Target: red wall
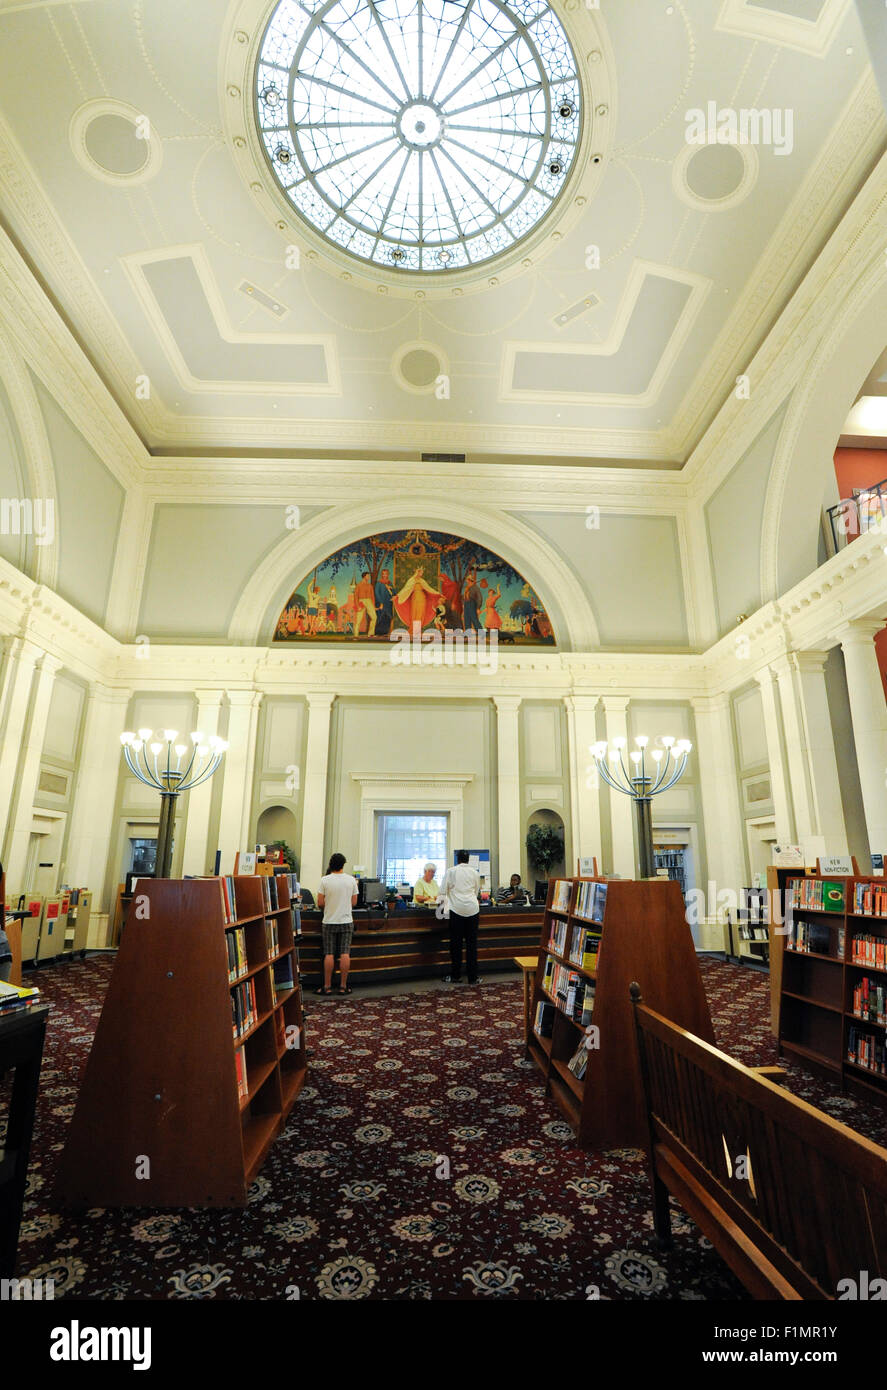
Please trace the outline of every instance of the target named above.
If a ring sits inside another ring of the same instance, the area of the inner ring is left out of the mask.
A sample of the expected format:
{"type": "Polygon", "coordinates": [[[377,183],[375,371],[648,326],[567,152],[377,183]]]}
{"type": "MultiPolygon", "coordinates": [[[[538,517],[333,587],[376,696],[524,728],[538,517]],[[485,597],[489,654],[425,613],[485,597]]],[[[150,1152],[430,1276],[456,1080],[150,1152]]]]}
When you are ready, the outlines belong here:
{"type": "MultiPolygon", "coordinates": [[[[851,497],[853,488],[861,489],[870,487],[887,479],[887,450],[839,447],[835,452],[834,463],[839,495],[842,499],[851,497]]],[[[882,677],[885,687],[885,698],[887,698],[887,627],[876,636],[875,645],[882,677]]]]}

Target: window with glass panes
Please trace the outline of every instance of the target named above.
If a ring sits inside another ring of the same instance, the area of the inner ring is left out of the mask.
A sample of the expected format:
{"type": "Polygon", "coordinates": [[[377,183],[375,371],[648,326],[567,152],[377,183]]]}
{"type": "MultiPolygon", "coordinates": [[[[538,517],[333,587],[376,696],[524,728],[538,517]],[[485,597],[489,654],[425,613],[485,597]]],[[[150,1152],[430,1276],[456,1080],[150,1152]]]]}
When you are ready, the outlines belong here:
{"type": "Polygon", "coordinates": [[[426,863],[433,862],[437,867],[436,878],[438,883],[447,866],[447,816],[442,814],[397,814],[379,813],[377,817],[377,875],[385,884],[394,885],[402,883],[413,885],[423,872],[426,863]]]}

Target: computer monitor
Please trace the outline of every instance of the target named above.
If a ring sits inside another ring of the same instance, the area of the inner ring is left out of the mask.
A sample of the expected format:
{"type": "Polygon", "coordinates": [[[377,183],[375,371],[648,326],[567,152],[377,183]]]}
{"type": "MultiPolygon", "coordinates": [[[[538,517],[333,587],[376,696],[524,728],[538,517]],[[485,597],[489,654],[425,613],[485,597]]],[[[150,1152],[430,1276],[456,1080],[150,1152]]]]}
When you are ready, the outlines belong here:
{"type": "Polygon", "coordinates": [[[402,883],[397,886],[397,891],[404,901],[412,901],[413,897],[413,888],[411,884],[407,883],[402,883]]]}
{"type": "Polygon", "coordinates": [[[361,899],[364,905],[376,905],[382,903],[386,900],[387,891],[386,886],[381,880],[368,878],[360,881],[361,899]]]}
{"type": "Polygon", "coordinates": [[[548,885],[548,880],[536,880],[534,890],[534,902],[547,901],[548,885]]]}

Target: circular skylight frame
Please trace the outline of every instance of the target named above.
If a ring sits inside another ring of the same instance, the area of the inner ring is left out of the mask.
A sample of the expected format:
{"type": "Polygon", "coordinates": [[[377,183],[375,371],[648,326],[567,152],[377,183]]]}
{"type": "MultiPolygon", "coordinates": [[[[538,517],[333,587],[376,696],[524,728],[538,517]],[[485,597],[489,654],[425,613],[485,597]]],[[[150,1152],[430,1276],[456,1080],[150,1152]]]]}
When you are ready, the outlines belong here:
{"type": "Polygon", "coordinates": [[[369,273],[394,272],[401,283],[417,284],[491,267],[539,237],[578,166],[586,98],[573,44],[563,23],[547,0],[466,0],[361,0],[346,11],[349,23],[362,22],[378,48],[373,79],[366,37],[349,47],[329,21],[345,11],[342,0],[279,0],[261,33],[253,66],[252,109],[264,160],[292,216],[328,250],[369,273]],[[483,105],[496,106],[509,115],[502,98],[525,98],[514,110],[529,126],[513,134],[491,198],[477,187],[480,169],[490,181],[497,178],[490,140],[509,134],[494,125],[476,127],[474,145],[487,147],[479,152],[455,144],[452,99],[469,87],[483,105]],[[358,174],[353,152],[327,135],[304,137],[319,128],[320,100],[331,97],[371,114],[383,163],[394,168],[387,176],[358,174]],[[425,45],[433,29],[445,52],[443,61],[433,54],[431,74],[410,72],[393,25],[418,17],[425,45]],[[430,235],[425,214],[418,216],[415,170],[432,168],[446,203],[443,213],[434,201],[435,229],[430,235]],[[489,29],[495,18],[499,42],[453,86],[454,60],[479,50],[471,22],[489,29]],[[359,218],[350,209],[375,182],[389,199],[385,215],[373,221],[372,190],[359,218]],[[502,55],[516,51],[510,71],[536,76],[522,91],[508,86],[502,55]],[[330,83],[334,61],[353,64],[341,83],[330,83]],[[441,27],[445,9],[458,7],[459,18],[446,33],[441,27]],[[449,143],[467,163],[467,173],[458,171],[449,143]],[[472,209],[463,195],[466,182],[478,196],[472,209]],[[349,87],[355,68],[366,91],[349,87]],[[391,219],[392,209],[399,209],[400,227],[391,219]],[[302,60],[311,63],[311,72],[301,72],[302,60]],[[438,172],[446,159],[447,181],[438,172]]]}

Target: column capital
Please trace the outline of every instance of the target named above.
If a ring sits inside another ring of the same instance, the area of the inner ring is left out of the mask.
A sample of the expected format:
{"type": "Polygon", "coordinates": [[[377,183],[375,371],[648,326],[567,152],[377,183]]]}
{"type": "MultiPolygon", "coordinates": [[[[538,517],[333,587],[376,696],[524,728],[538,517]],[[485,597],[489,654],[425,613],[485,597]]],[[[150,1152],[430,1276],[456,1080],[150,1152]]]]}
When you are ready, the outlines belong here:
{"type": "Polygon", "coordinates": [[[37,664],[40,671],[54,677],[62,668],[64,664],[61,659],[48,652],[44,652],[38,657],[37,664]]]}
{"type": "Polygon", "coordinates": [[[838,638],[843,649],[849,646],[872,646],[878,633],[884,630],[886,622],[882,619],[863,618],[850,621],[835,630],[835,634],[838,638]]]}
{"type": "Polygon", "coordinates": [[[601,703],[606,714],[626,714],[632,697],[626,695],[606,694],[600,696],[601,703]]]}
{"type": "Polygon", "coordinates": [[[568,709],[577,713],[596,713],[601,698],[599,694],[571,693],[563,697],[565,705],[568,709]]]}
{"type": "Polygon", "coordinates": [[[41,655],[42,649],[30,639],[17,634],[6,634],[3,639],[4,648],[8,656],[20,664],[27,664],[33,667],[41,655]]]}
{"type": "Polygon", "coordinates": [[[310,710],[316,709],[321,710],[325,709],[330,710],[337,697],[336,691],[322,690],[314,690],[305,692],[306,701],[310,710]]]}
{"type": "Polygon", "coordinates": [[[493,695],[492,698],[498,713],[517,713],[520,707],[523,698],[521,695],[503,694],[505,695],[493,695]]]}
{"type": "Polygon", "coordinates": [[[690,696],[690,704],[695,713],[714,713],[729,709],[731,704],[731,697],[729,692],[719,692],[714,694],[690,696]]]}
{"type": "Polygon", "coordinates": [[[788,658],[789,666],[801,673],[808,673],[817,674],[823,672],[829,656],[828,650],[802,650],[789,653],[788,658]]]}
{"type": "MultiPolygon", "coordinates": [[[[226,692],[222,688],[208,689],[202,689],[198,688],[193,691],[199,707],[208,708],[221,705],[226,692]]],[[[228,692],[229,701],[232,692],[228,692]]]]}
{"type": "Polygon", "coordinates": [[[263,692],[256,690],[230,689],[225,692],[230,707],[255,708],[260,704],[263,692]]]}

